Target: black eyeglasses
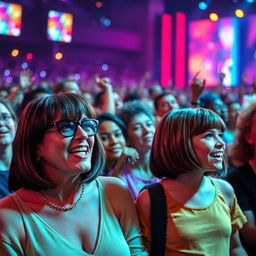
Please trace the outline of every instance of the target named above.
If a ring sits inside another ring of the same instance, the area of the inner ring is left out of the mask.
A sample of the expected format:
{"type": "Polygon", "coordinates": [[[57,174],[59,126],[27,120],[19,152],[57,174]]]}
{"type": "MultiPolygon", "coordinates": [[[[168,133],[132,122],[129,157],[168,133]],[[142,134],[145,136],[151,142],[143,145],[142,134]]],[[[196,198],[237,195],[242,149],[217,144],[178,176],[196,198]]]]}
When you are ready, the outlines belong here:
{"type": "Polygon", "coordinates": [[[61,120],[54,123],[46,128],[46,130],[51,128],[55,126],[57,127],[58,131],[61,135],[65,137],[69,137],[74,136],[77,130],[78,125],[80,125],[85,132],[86,132],[88,136],[92,136],[96,134],[98,131],[98,125],[99,121],[94,119],[88,119],[86,118],[81,121],[61,120]]]}

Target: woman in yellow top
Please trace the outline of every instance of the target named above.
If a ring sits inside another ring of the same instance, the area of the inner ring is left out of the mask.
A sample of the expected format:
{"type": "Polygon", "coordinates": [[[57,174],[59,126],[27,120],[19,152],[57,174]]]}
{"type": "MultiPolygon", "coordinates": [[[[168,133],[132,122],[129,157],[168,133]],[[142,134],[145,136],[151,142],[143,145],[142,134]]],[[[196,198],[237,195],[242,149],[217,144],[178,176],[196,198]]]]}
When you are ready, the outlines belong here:
{"type": "MultiPolygon", "coordinates": [[[[222,139],[222,135],[225,128],[223,120],[216,114],[210,110],[202,109],[184,109],[170,112],[163,117],[158,126],[154,137],[150,161],[150,166],[153,174],[159,178],[164,178],[160,182],[164,189],[167,205],[167,225],[165,251],[165,256],[197,255],[212,256],[247,255],[241,245],[238,234],[238,230],[242,227],[246,220],[237,203],[232,187],[226,182],[222,180],[211,178],[212,174],[225,169],[225,144],[222,139]]],[[[136,204],[143,235],[146,245],[150,252],[151,241],[150,218],[150,203],[148,191],[144,190],[137,199],[136,204]]]]}
{"type": "Polygon", "coordinates": [[[34,256],[54,256],[58,255],[67,256],[130,256],[147,255],[143,247],[136,210],[128,190],[122,181],[112,177],[98,177],[104,166],[105,159],[102,146],[98,134],[98,124],[94,111],[83,97],[72,93],[66,93],[34,100],[25,108],[19,122],[13,148],[13,157],[10,169],[9,184],[10,190],[17,190],[0,201],[0,255],[9,256],[19,255],[34,256]]]}

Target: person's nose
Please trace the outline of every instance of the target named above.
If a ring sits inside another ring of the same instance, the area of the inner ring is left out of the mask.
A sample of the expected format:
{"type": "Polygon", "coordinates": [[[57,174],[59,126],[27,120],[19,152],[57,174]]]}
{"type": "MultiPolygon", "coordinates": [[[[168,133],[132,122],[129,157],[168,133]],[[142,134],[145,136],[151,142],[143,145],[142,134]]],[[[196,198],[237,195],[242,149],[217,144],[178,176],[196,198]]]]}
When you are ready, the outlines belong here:
{"type": "Polygon", "coordinates": [[[112,135],[109,137],[109,141],[111,145],[116,144],[118,140],[114,135],[112,135]]]}
{"type": "Polygon", "coordinates": [[[79,124],[77,127],[77,129],[75,134],[75,138],[78,139],[85,139],[83,138],[87,139],[89,136],[88,135],[79,124]]]}
{"type": "Polygon", "coordinates": [[[0,126],[4,126],[5,124],[5,123],[1,118],[0,120],[0,126]]]}
{"type": "Polygon", "coordinates": [[[150,132],[151,131],[151,127],[147,126],[149,125],[144,124],[142,127],[144,135],[146,132],[146,134],[150,132]]]}
{"type": "Polygon", "coordinates": [[[216,147],[221,149],[222,148],[226,149],[225,148],[226,144],[225,143],[223,139],[224,138],[219,137],[216,144],[216,147]]]}

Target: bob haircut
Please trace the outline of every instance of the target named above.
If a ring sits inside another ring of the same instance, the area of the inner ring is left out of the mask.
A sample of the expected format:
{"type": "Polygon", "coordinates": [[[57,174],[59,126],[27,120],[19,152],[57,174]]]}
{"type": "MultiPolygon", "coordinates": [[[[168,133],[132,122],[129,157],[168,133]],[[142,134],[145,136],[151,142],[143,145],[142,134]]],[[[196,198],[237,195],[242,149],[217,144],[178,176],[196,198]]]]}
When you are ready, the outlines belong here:
{"type": "Polygon", "coordinates": [[[0,99],[0,104],[2,104],[7,108],[11,115],[13,120],[14,120],[15,123],[17,123],[17,117],[13,110],[13,108],[11,106],[10,102],[6,99],[0,99]]]}
{"type": "Polygon", "coordinates": [[[252,119],[254,114],[255,116],[256,112],[256,100],[252,100],[248,105],[248,106],[242,109],[238,117],[237,124],[237,134],[232,144],[230,145],[229,150],[229,154],[232,159],[241,162],[246,162],[253,158],[254,154],[254,148],[247,142],[246,137],[247,133],[250,131],[252,124],[252,119]]]}
{"type": "MultiPolygon", "coordinates": [[[[170,112],[163,116],[157,127],[154,138],[150,158],[150,167],[152,172],[156,177],[161,178],[167,177],[173,179],[177,178],[180,173],[187,173],[196,169],[200,169],[205,170],[206,173],[210,169],[201,164],[195,153],[192,142],[192,137],[198,135],[207,131],[207,130],[215,128],[224,131],[225,129],[225,124],[219,115],[208,109],[196,108],[198,109],[187,108],[170,112]]],[[[226,157],[224,155],[223,167],[226,172],[226,157]]]]}
{"type": "Polygon", "coordinates": [[[102,123],[106,121],[111,121],[115,123],[121,130],[123,134],[123,135],[127,140],[127,135],[126,126],[122,120],[115,115],[114,115],[110,113],[104,113],[98,116],[99,123],[102,123]]]}
{"type": "MultiPolygon", "coordinates": [[[[71,93],[62,93],[62,94],[47,96],[40,99],[36,99],[29,103],[24,110],[19,121],[17,132],[13,145],[13,156],[10,169],[9,184],[9,190],[16,190],[22,187],[28,189],[37,191],[52,188],[56,186],[45,174],[37,158],[37,146],[42,142],[45,132],[46,127],[50,125],[55,119],[57,114],[61,114],[61,119],[79,120],[84,113],[89,118],[96,118],[96,115],[90,104],[81,96],[71,93]]],[[[81,180],[88,183],[95,179],[100,174],[105,163],[105,157],[102,145],[98,135],[96,133],[92,159],[92,166],[89,172],[81,174],[81,180]]]]}

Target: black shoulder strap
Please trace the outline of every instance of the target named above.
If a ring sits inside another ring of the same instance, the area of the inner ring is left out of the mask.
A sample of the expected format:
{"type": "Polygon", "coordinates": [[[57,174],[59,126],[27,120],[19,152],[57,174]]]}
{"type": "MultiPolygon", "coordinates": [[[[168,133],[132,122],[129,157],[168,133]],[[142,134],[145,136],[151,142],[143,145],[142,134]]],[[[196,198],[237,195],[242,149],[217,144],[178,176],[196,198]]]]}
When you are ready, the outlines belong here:
{"type": "Polygon", "coordinates": [[[164,255],[165,247],[166,235],[167,215],[167,211],[166,200],[163,188],[161,184],[160,183],[157,183],[147,186],[148,193],[149,191],[150,201],[150,211],[151,233],[152,238],[151,247],[151,256],[162,256],[164,255]]]}

